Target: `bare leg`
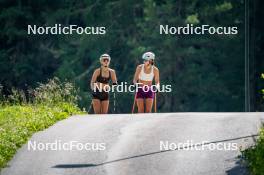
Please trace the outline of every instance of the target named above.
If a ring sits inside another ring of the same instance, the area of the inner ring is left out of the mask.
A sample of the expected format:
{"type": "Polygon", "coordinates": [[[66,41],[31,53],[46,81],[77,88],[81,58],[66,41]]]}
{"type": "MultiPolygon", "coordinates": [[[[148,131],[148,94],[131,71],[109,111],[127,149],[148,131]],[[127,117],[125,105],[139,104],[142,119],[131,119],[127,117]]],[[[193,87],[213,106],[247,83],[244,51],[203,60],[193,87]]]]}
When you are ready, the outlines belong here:
{"type": "Polygon", "coordinates": [[[101,113],[103,114],[107,114],[108,113],[109,101],[110,100],[105,100],[101,102],[101,113]]]}
{"type": "Polygon", "coordinates": [[[101,103],[99,99],[94,99],[92,100],[93,106],[93,107],[95,114],[100,114],[101,112],[101,103]]]}
{"type": "Polygon", "coordinates": [[[144,113],[144,99],[140,99],[142,98],[138,99],[137,100],[138,113],[144,113]]]}
{"type": "Polygon", "coordinates": [[[151,98],[147,98],[146,101],[146,113],[151,113],[153,104],[153,99],[151,98]]]}

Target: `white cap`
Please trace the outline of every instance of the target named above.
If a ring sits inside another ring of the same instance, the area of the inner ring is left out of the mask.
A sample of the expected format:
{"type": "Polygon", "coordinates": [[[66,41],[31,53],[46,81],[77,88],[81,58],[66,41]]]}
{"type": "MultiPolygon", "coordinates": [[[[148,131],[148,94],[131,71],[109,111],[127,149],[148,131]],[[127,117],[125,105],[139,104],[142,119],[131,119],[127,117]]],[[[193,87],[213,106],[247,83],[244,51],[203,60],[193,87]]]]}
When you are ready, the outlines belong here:
{"type": "Polygon", "coordinates": [[[111,57],[107,54],[102,54],[100,57],[100,61],[103,59],[109,59],[107,60],[111,61],[111,57]]]}
{"type": "Polygon", "coordinates": [[[147,60],[154,60],[155,58],[155,54],[152,52],[147,52],[143,54],[142,59],[147,60]]]}

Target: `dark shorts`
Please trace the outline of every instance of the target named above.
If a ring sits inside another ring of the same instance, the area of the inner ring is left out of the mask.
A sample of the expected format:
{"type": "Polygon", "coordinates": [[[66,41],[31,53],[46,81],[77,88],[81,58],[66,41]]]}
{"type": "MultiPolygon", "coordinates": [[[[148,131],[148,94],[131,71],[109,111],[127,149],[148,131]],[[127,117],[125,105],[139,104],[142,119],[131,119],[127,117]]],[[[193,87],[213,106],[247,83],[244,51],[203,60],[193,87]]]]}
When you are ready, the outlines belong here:
{"type": "Polygon", "coordinates": [[[102,92],[96,91],[98,92],[94,92],[92,93],[93,99],[97,99],[101,101],[109,100],[109,93],[107,92],[102,92]]]}
{"type": "Polygon", "coordinates": [[[154,93],[156,92],[153,92],[151,88],[147,89],[147,88],[143,90],[142,88],[138,88],[137,94],[136,95],[136,99],[141,99],[152,98],[153,100],[154,97],[154,93]]]}

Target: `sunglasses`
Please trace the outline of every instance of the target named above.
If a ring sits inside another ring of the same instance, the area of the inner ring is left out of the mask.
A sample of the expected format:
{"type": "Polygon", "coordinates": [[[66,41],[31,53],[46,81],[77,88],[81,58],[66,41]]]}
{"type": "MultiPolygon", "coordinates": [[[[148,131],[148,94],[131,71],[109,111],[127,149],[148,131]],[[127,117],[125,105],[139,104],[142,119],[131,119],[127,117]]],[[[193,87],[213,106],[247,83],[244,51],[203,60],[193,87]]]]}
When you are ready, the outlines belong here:
{"type": "Polygon", "coordinates": [[[103,59],[103,62],[109,62],[109,59],[103,59]]]}
{"type": "Polygon", "coordinates": [[[154,62],[154,60],[144,60],[144,62],[154,62]]]}

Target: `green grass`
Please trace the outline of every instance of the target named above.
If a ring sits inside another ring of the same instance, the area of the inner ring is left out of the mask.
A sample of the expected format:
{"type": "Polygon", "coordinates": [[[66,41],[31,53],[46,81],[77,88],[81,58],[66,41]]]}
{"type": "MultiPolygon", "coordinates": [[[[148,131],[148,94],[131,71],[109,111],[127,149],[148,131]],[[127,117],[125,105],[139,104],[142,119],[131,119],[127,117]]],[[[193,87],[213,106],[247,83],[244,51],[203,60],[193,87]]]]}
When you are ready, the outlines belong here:
{"type": "Polygon", "coordinates": [[[38,131],[42,130],[52,125],[58,121],[66,118],[73,114],[79,114],[83,112],[76,106],[70,103],[62,102],[64,103],[59,103],[50,106],[41,104],[29,105],[31,104],[23,105],[0,106],[0,168],[3,168],[16,152],[16,150],[22,146],[30,137],[34,133],[38,131]]]}
{"type": "Polygon", "coordinates": [[[263,175],[264,173],[264,128],[262,128],[260,132],[260,136],[255,146],[249,148],[243,151],[242,154],[245,159],[250,171],[252,175],[263,175]]]}
{"type": "Polygon", "coordinates": [[[72,83],[68,82],[62,82],[56,77],[48,80],[46,84],[39,83],[38,87],[34,89],[28,89],[28,95],[22,90],[11,88],[11,94],[7,95],[3,94],[2,90],[3,86],[0,85],[0,169],[3,168],[21,146],[31,137],[33,133],[40,131],[52,125],[58,121],[66,118],[74,114],[80,114],[84,112],[79,109],[77,105],[78,99],[79,101],[78,91],[72,83]]]}

